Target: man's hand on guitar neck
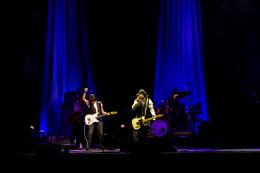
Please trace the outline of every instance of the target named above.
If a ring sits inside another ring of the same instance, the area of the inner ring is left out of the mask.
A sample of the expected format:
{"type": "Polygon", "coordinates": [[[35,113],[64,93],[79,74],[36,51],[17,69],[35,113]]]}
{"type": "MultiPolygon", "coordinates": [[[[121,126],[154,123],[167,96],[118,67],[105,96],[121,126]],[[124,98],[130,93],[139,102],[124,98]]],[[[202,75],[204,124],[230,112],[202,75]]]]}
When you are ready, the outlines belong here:
{"type": "MultiPolygon", "coordinates": [[[[142,116],[142,117],[138,120],[142,122],[146,120],[148,120],[144,117],[146,116],[142,116]]],[[[156,115],[152,116],[151,118],[147,118],[149,119],[153,118],[151,119],[154,120],[156,119],[156,115]]]]}

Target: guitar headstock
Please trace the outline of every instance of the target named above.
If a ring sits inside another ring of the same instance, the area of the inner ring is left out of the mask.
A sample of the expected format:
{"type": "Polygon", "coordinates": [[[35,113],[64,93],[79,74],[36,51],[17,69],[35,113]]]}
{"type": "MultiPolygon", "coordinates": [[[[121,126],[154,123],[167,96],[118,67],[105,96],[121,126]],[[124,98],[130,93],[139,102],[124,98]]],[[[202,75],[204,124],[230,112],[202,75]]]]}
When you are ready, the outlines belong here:
{"type": "Polygon", "coordinates": [[[109,113],[111,114],[109,115],[115,115],[119,113],[117,111],[113,111],[109,113]]]}

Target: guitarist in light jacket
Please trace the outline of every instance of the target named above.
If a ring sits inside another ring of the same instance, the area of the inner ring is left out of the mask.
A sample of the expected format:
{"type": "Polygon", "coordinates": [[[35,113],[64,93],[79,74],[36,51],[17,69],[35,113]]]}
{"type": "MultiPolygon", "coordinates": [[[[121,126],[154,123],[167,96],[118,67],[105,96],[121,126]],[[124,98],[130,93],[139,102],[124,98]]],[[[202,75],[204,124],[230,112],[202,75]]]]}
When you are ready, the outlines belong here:
{"type": "Polygon", "coordinates": [[[140,118],[140,128],[136,130],[137,129],[133,129],[133,142],[136,143],[149,143],[153,136],[151,130],[151,123],[150,121],[143,123],[142,120],[149,118],[155,117],[156,115],[153,104],[153,101],[149,98],[147,93],[144,89],[140,89],[138,93],[136,95],[136,99],[135,99],[133,104],[132,105],[132,110],[134,111],[135,115],[136,118],[140,118]]]}
{"type": "MultiPolygon", "coordinates": [[[[82,97],[83,102],[87,105],[88,110],[87,113],[90,114],[94,114],[98,112],[99,112],[100,115],[109,115],[111,114],[105,111],[104,110],[102,102],[98,101],[97,100],[95,95],[94,94],[90,94],[89,96],[89,100],[86,99],[86,93],[88,92],[88,88],[85,88],[84,91],[85,91],[82,97]]],[[[87,135],[87,144],[86,148],[87,150],[90,146],[91,147],[92,138],[95,126],[97,127],[97,129],[100,145],[100,149],[104,149],[104,142],[103,123],[101,119],[99,119],[99,121],[94,123],[90,125],[87,125],[88,130],[87,135]]]]}

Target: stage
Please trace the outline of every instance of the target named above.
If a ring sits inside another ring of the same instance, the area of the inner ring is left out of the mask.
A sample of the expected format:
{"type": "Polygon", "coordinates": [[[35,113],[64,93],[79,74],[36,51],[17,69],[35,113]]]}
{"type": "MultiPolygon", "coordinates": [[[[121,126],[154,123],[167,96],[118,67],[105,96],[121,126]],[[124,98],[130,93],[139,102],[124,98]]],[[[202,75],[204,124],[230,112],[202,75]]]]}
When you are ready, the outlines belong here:
{"type": "Polygon", "coordinates": [[[10,158],[11,164],[13,167],[8,168],[19,168],[19,170],[27,170],[32,167],[37,168],[33,170],[42,170],[46,171],[50,170],[69,171],[93,170],[93,169],[105,171],[118,171],[122,172],[137,171],[152,171],[167,172],[175,170],[190,171],[190,169],[201,171],[204,170],[209,171],[222,170],[230,167],[232,170],[241,168],[247,171],[258,168],[260,159],[260,148],[205,148],[181,147],[175,152],[160,152],[159,150],[153,151],[146,150],[141,152],[141,148],[136,148],[136,150],[128,151],[122,151],[118,148],[100,150],[99,148],[92,148],[88,150],[80,149],[71,149],[68,147],[61,147],[58,145],[50,146],[40,146],[36,152],[23,152],[17,153],[10,158]]]}
{"type": "Polygon", "coordinates": [[[85,160],[89,163],[92,161],[106,161],[112,161],[114,160],[121,163],[128,160],[146,157],[149,160],[155,157],[160,159],[160,161],[165,160],[169,160],[181,162],[186,162],[215,161],[221,162],[230,161],[249,161],[260,160],[260,148],[205,148],[183,147],[178,147],[178,151],[162,151],[154,147],[156,146],[149,146],[145,149],[146,146],[137,146],[133,147],[128,150],[123,150],[119,148],[112,148],[108,149],[106,148],[103,150],[99,148],[81,149],[77,149],[71,148],[67,146],[57,145],[42,145],[37,147],[34,151],[20,152],[15,154],[16,158],[21,159],[27,159],[31,160],[38,159],[45,159],[78,160],[79,158],[85,160]]]}

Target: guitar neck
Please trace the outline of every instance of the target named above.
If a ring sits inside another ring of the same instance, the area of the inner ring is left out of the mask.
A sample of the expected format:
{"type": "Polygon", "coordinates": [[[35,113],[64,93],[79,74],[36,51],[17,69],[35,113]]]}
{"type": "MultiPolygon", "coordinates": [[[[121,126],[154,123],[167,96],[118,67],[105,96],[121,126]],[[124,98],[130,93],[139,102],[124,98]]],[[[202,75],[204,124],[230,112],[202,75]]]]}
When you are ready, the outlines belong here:
{"type": "Polygon", "coordinates": [[[154,117],[151,117],[143,120],[143,122],[145,122],[149,121],[153,119],[155,119],[159,117],[160,117],[164,116],[160,114],[154,117]]]}
{"type": "Polygon", "coordinates": [[[107,115],[98,114],[97,116],[100,117],[113,115],[118,113],[116,112],[111,112],[111,114],[107,115]]]}
{"type": "Polygon", "coordinates": [[[150,118],[146,118],[148,119],[143,120],[143,122],[146,122],[151,120],[155,118],[152,117],[150,118]]]}
{"type": "Polygon", "coordinates": [[[101,118],[102,117],[107,115],[103,115],[99,114],[98,113],[97,118],[101,118]]]}

